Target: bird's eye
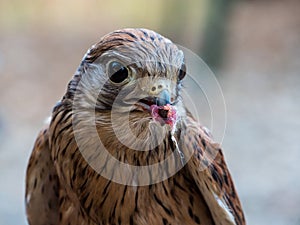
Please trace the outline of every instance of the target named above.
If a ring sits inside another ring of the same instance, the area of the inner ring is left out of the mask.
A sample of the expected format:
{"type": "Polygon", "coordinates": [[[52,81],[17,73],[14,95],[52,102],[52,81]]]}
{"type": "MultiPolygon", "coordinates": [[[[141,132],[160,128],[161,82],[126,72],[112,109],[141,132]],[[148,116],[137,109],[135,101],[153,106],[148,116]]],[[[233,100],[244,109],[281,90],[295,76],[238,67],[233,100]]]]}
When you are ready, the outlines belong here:
{"type": "Polygon", "coordinates": [[[127,68],[119,62],[115,61],[113,61],[109,63],[108,67],[108,71],[109,79],[114,83],[121,83],[128,78],[129,72],[127,68]]]}
{"type": "Polygon", "coordinates": [[[186,73],[186,65],[184,64],[183,63],[179,71],[179,75],[178,76],[179,80],[181,80],[185,77],[186,73]]]}

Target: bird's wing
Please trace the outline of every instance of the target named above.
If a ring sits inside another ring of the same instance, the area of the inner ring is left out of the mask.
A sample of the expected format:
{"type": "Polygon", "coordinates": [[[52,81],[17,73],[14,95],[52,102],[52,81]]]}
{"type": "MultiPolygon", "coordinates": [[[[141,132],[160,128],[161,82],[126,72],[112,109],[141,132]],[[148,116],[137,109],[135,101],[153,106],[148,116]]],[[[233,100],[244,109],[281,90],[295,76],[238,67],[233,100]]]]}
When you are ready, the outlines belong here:
{"type": "Polygon", "coordinates": [[[206,129],[202,127],[189,116],[187,119],[187,125],[184,132],[182,132],[181,137],[183,141],[181,145],[185,155],[188,151],[192,155],[190,160],[188,161],[187,166],[188,171],[192,176],[196,184],[203,195],[213,217],[215,224],[222,225],[246,225],[245,220],[240,201],[236,191],[229,171],[225,162],[223,154],[219,144],[213,142],[211,136],[206,129]]]}
{"type": "Polygon", "coordinates": [[[25,201],[28,220],[30,225],[42,225],[59,224],[59,183],[57,174],[52,160],[51,159],[51,153],[49,147],[48,132],[47,128],[39,133],[34,146],[28,165],[27,169],[26,180],[26,192],[25,201]]]}

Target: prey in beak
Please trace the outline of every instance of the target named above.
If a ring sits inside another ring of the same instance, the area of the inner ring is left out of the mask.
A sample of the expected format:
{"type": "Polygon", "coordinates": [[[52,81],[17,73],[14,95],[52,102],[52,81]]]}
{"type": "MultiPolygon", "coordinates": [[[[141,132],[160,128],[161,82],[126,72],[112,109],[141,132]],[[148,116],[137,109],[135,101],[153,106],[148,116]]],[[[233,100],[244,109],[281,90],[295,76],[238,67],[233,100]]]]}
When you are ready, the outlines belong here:
{"type": "Polygon", "coordinates": [[[173,106],[171,102],[171,98],[169,90],[165,89],[163,89],[154,96],[147,97],[139,100],[140,101],[136,104],[142,107],[144,111],[148,111],[151,115],[153,119],[153,120],[157,121],[162,125],[169,124],[172,128],[175,123],[176,123],[177,115],[175,107],[173,106]]]}

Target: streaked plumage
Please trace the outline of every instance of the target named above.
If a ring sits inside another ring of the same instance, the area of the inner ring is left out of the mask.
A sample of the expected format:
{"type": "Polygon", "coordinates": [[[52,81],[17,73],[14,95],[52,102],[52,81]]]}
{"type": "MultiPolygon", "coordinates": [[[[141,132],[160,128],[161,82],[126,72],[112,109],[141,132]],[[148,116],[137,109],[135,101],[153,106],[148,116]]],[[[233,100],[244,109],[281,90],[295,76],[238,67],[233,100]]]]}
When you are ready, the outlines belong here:
{"type": "Polygon", "coordinates": [[[63,98],[53,109],[50,125],[38,136],[28,165],[26,183],[26,203],[28,220],[31,225],[70,224],[99,224],[103,225],[124,224],[152,225],[178,224],[227,225],[231,224],[244,225],[245,221],[241,205],[219,145],[215,143],[205,129],[196,122],[184,106],[180,97],[181,80],[184,76],[184,55],[171,41],[152,31],[144,29],[125,29],[113,32],[105,36],[86,53],[63,98]],[[159,168],[148,173],[129,175],[123,170],[119,177],[114,172],[120,170],[120,165],[104,157],[103,147],[119,162],[140,167],[162,162],[172,154],[176,155],[162,172],[159,168]],[[182,163],[187,164],[175,174],[167,174],[174,168],[179,168],[182,163]],[[151,151],[136,151],[127,145],[150,150],[151,151]],[[117,75],[112,75],[108,81],[108,74],[111,69],[117,75]],[[129,127],[137,139],[130,138],[129,127]],[[117,177],[123,184],[108,179],[117,177]],[[162,181],[154,182],[164,175],[168,177],[162,181]],[[110,177],[103,177],[99,171],[106,172],[110,177]],[[169,112],[163,108],[176,111],[176,115],[169,112]],[[154,146],[161,137],[162,142],[154,146]],[[149,141],[137,143],[139,139],[149,141]],[[119,135],[127,144],[118,139],[119,135]],[[103,145],[99,145],[98,135],[103,145]],[[129,118],[128,125],[125,118],[129,118]],[[165,122],[171,118],[172,122],[165,122]]]}

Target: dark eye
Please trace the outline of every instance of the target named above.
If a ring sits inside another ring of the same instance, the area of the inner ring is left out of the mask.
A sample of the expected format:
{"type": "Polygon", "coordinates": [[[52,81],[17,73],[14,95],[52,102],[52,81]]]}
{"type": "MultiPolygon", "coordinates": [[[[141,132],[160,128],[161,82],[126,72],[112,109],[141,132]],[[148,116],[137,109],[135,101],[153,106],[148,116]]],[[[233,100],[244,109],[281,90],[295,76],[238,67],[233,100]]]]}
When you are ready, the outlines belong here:
{"type": "Polygon", "coordinates": [[[113,61],[109,63],[108,68],[108,74],[110,78],[109,78],[112,82],[117,83],[122,83],[127,77],[128,79],[128,69],[123,65],[119,62],[115,61],[113,61]]]}
{"type": "Polygon", "coordinates": [[[181,80],[185,77],[186,73],[186,65],[184,64],[182,64],[181,69],[179,71],[179,75],[178,76],[179,80],[181,80]]]}

